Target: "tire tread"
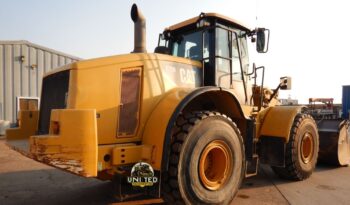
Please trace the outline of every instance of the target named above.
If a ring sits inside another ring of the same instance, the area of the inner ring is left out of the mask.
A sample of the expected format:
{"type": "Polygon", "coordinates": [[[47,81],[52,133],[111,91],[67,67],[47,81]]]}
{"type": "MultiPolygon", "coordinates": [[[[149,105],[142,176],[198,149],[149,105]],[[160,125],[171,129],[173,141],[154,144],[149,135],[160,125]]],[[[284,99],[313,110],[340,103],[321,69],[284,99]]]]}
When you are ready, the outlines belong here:
{"type": "Polygon", "coordinates": [[[240,135],[240,132],[236,125],[229,117],[218,112],[208,111],[194,111],[184,114],[180,114],[177,120],[173,129],[173,134],[172,136],[170,157],[169,170],[166,178],[163,177],[162,188],[162,194],[167,205],[168,204],[185,204],[181,197],[177,177],[177,172],[179,161],[179,157],[181,150],[181,146],[185,140],[188,134],[196,124],[205,119],[209,117],[220,116],[225,118],[234,124],[235,131],[240,135]]]}
{"type": "MultiPolygon", "coordinates": [[[[314,120],[311,116],[307,114],[300,113],[295,117],[290,133],[290,138],[288,143],[287,144],[286,148],[285,167],[276,167],[272,166],[272,169],[279,177],[290,180],[299,181],[306,179],[311,176],[312,172],[306,172],[308,173],[302,172],[299,168],[298,170],[297,163],[298,159],[294,156],[297,156],[298,149],[295,145],[294,141],[296,140],[296,135],[299,128],[303,120],[307,119],[311,119],[316,126],[316,124],[314,120]]],[[[316,160],[317,158],[318,153],[316,150],[316,160]]]]}

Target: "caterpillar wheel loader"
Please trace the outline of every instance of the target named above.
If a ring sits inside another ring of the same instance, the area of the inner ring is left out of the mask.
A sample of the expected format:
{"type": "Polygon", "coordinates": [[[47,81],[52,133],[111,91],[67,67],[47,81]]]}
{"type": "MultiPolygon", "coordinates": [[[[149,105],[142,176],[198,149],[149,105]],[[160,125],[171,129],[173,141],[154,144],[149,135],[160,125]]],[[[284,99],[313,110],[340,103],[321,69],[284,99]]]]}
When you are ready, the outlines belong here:
{"type": "Polygon", "coordinates": [[[104,180],[112,180],[115,185],[115,193],[120,200],[131,200],[135,197],[149,196],[161,199],[170,204],[230,204],[239,188],[243,178],[256,175],[260,163],[267,164],[281,177],[293,180],[304,180],[312,174],[317,160],[319,145],[319,138],[316,124],[313,118],[305,112],[305,106],[278,106],[277,99],[279,90],[290,89],[292,80],[288,77],[282,77],[276,89],[271,90],[263,86],[265,68],[253,66],[249,63],[248,44],[255,44],[257,52],[264,53],[268,51],[269,30],[264,28],[251,29],[235,20],[216,13],[202,13],[198,16],[166,28],[159,38],[159,44],[154,53],[147,53],[145,46],[145,18],[134,4],[131,10],[131,17],[134,22],[134,51],[129,54],[79,61],[47,73],[44,77],[39,111],[20,111],[19,116],[19,127],[7,130],[7,143],[14,149],[35,160],[84,177],[94,177],[104,180]]]}

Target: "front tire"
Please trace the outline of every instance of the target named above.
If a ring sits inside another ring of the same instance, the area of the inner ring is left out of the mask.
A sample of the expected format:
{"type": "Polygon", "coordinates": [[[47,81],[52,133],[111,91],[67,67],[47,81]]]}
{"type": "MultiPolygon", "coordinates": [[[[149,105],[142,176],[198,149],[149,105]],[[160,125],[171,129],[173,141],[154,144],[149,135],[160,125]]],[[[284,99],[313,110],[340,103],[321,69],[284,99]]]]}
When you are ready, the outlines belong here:
{"type": "Polygon", "coordinates": [[[319,147],[319,138],[316,123],[310,115],[300,113],[295,117],[290,133],[289,141],[286,147],[285,163],[285,167],[272,167],[273,171],[282,178],[292,180],[300,181],[306,179],[311,176],[315,168],[317,162],[319,147]]]}
{"type": "Polygon", "coordinates": [[[168,204],[229,204],[233,199],[238,190],[244,175],[245,161],[242,138],[238,129],[231,119],[217,112],[194,112],[188,114],[182,115],[178,118],[175,126],[171,146],[170,161],[168,171],[163,178],[162,186],[163,190],[163,197],[168,204]]]}

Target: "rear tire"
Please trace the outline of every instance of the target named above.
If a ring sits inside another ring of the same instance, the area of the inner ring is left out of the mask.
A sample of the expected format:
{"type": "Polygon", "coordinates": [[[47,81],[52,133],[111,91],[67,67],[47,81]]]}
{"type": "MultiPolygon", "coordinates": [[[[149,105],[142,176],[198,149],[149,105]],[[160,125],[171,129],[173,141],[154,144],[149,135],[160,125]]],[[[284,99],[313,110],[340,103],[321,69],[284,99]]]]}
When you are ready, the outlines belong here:
{"type": "Polygon", "coordinates": [[[285,167],[276,167],[272,166],[273,171],[282,178],[292,180],[300,181],[306,179],[311,176],[312,172],[314,171],[317,160],[319,148],[319,138],[316,123],[310,115],[300,113],[295,117],[290,133],[289,141],[286,147],[285,163],[285,167]]]}
{"type": "Polygon", "coordinates": [[[162,184],[162,194],[165,201],[170,204],[229,204],[233,199],[238,190],[244,175],[245,161],[243,141],[237,126],[226,116],[216,112],[194,112],[183,115],[180,115],[173,130],[173,138],[171,144],[171,149],[168,172],[164,174],[162,184]]]}

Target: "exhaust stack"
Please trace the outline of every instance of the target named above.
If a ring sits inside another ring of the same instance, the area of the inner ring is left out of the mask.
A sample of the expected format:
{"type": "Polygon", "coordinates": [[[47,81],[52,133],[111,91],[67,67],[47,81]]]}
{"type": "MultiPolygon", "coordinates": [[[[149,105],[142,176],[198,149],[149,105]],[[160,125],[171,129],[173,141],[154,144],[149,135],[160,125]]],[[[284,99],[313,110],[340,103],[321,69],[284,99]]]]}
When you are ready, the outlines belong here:
{"type": "Polygon", "coordinates": [[[132,53],[143,53],[147,52],[146,49],[146,21],[144,17],[140,11],[138,9],[136,4],[133,4],[131,10],[131,17],[134,23],[134,51],[133,49],[132,53]]]}

